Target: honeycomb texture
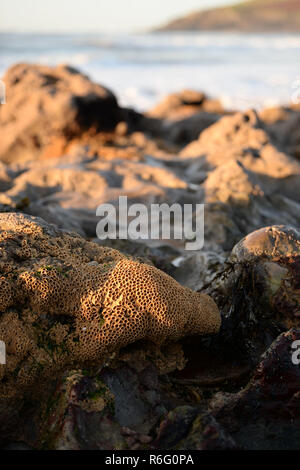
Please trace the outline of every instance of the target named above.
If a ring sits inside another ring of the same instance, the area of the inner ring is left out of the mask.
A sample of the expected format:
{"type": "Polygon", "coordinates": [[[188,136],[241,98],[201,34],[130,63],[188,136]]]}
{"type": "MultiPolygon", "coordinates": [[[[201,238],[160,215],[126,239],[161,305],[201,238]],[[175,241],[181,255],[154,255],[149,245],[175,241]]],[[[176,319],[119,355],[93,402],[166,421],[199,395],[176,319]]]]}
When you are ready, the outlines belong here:
{"type": "Polygon", "coordinates": [[[19,391],[38,384],[71,367],[85,367],[91,365],[101,365],[108,355],[137,340],[147,340],[159,345],[188,335],[216,333],[220,326],[220,316],[216,305],[210,297],[192,291],[182,286],[163,272],[145,263],[127,257],[116,250],[102,247],[73,233],[62,231],[38,218],[14,213],[2,213],[0,217],[0,340],[6,341],[7,363],[0,366],[0,397],[8,397],[19,391]]]}

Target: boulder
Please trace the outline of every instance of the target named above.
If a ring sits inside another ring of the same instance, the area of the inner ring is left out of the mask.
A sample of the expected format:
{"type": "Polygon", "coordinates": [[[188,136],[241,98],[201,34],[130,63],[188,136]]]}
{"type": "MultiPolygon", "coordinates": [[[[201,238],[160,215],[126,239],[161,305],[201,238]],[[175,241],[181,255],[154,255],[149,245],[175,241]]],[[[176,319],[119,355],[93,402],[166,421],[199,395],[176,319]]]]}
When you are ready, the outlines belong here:
{"type": "Polygon", "coordinates": [[[147,112],[147,115],[155,118],[173,121],[182,120],[187,118],[194,114],[201,112],[215,113],[222,114],[224,110],[219,100],[207,97],[204,93],[195,90],[185,89],[182,91],[168,95],[159,103],[153,108],[147,112]]]}
{"type": "Polygon", "coordinates": [[[299,288],[300,270],[300,233],[296,228],[287,226],[272,226],[262,228],[248,235],[235,246],[224,266],[224,270],[207,289],[214,297],[222,312],[222,328],[218,340],[235,350],[235,354],[243,354],[251,363],[256,363],[260,355],[280,333],[292,328],[300,328],[300,292],[299,288]]]}
{"type": "Polygon", "coordinates": [[[75,69],[68,66],[59,66],[53,67],[38,65],[18,64],[8,70],[3,79],[6,85],[7,103],[0,107],[0,123],[2,130],[2,136],[0,146],[0,160],[7,162],[21,161],[40,157],[44,155],[55,156],[61,155],[71,137],[77,136],[92,128],[96,131],[114,129],[118,122],[124,119],[124,112],[119,106],[113,93],[104,87],[94,83],[87,77],[75,69]]]}
{"type": "Polygon", "coordinates": [[[300,380],[299,365],[292,362],[293,343],[300,340],[300,329],[291,329],[278,337],[262,357],[249,382],[241,391],[235,394],[218,393],[212,400],[210,406],[212,414],[225,431],[234,439],[238,447],[242,449],[261,450],[297,450],[299,446],[300,430],[299,414],[300,396],[299,392],[300,380]]]}
{"type": "Polygon", "coordinates": [[[5,364],[0,366],[0,401],[19,399],[29,393],[37,396],[43,392],[44,383],[60,375],[71,367],[84,367],[89,364],[100,367],[111,354],[132,343],[144,340],[159,346],[165,343],[178,341],[182,336],[190,335],[213,334],[219,330],[221,321],[217,306],[207,294],[200,294],[182,286],[169,276],[148,263],[128,257],[113,249],[100,246],[73,233],[62,231],[40,219],[15,213],[0,213],[0,242],[1,246],[0,269],[0,338],[6,345],[7,358],[5,364]]]}

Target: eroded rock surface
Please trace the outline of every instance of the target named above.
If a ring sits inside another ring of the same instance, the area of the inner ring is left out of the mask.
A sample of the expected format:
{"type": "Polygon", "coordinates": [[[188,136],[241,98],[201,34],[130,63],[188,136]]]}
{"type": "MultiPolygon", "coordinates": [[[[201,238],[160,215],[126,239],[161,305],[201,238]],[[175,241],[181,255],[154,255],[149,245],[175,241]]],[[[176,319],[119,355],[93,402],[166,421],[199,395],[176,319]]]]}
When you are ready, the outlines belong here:
{"type": "Polygon", "coordinates": [[[92,127],[96,130],[112,130],[118,122],[124,120],[124,111],[118,106],[116,98],[109,90],[92,82],[85,76],[73,68],[66,66],[53,67],[37,65],[19,64],[9,69],[4,78],[6,86],[7,104],[0,109],[0,122],[2,133],[0,148],[0,160],[8,162],[15,161],[21,161],[39,156],[47,156],[59,155],[64,149],[69,138],[81,134],[87,129],[92,127]]]}
{"type": "Polygon", "coordinates": [[[199,92],[186,91],[173,95],[144,115],[120,108],[114,94],[69,67],[26,66],[21,64],[11,69],[6,76],[10,98],[0,109],[0,123],[3,133],[0,148],[0,223],[1,227],[0,332],[7,344],[7,365],[1,369],[0,442],[3,448],[96,449],[185,449],[296,448],[299,441],[298,423],[299,367],[291,362],[292,342],[299,339],[299,229],[300,225],[299,106],[283,107],[259,112],[227,113],[216,100],[210,100],[199,92]],[[205,244],[201,252],[185,251],[185,240],[97,240],[96,235],[96,208],[102,203],[111,203],[118,210],[118,196],[128,196],[128,205],[137,202],[145,204],[148,210],[152,203],[193,204],[193,220],[196,204],[205,203],[205,244]],[[222,324],[218,334],[220,321],[216,303],[221,312],[222,324]]]}
{"type": "Polygon", "coordinates": [[[108,355],[135,341],[144,340],[160,345],[169,340],[175,341],[186,335],[213,334],[219,330],[221,321],[217,306],[206,294],[200,294],[182,286],[166,274],[152,266],[129,258],[117,251],[86,241],[74,233],[63,232],[39,219],[19,214],[4,213],[0,215],[1,271],[0,292],[1,296],[0,339],[6,343],[7,357],[6,365],[1,365],[1,398],[15,397],[25,392],[28,387],[38,391],[39,383],[73,366],[92,364],[100,366],[108,355]]]}
{"type": "Polygon", "coordinates": [[[161,119],[176,120],[181,120],[199,112],[223,113],[224,110],[219,100],[207,97],[204,93],[187,89],[180,92],[171,94],[167,96],[146,114],[151,115],[149,116],[161,119]]]}
{"type": "Polygon", "coordinates": [[[299,394],[300,380],[299,365],[292,363],[292,345],[294,341],[299,341],[300,335],[299,329],[292,329],[277,338],[262,358],[249,383],[241,392],[233,395],[216,395],[211,404],[214,416],[218,421],[232,436],[240,448],[257,450],[282,449],[299,449],[299,394]]]}

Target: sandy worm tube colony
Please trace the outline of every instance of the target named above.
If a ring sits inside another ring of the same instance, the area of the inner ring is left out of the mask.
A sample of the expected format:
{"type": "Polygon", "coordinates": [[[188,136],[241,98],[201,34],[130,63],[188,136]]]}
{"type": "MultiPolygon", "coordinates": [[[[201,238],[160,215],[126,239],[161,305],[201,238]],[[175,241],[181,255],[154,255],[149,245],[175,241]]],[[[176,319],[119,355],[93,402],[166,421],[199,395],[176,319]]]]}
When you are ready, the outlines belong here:
{"type": "Polygon", "coordinates": [[[209,296],[195,292],[183,287],[165,273],[150,265],[127,257],[115,250],[101,247],[75,234],[59,230],[40,219],[20,214],[11,213],[0,216],[0,268],[1,272],[0,293],[0,339],[5,341],[7,349],[7,364],[1,367],[1,396],[8,396],[35,383],[37,379],[50,377],[68,367],[100,363],[106,355],[137,340],[149,340],[159,345],[167,341],[175,341],[184,336],[208,334],[218,332],[221,321],[217,306],[209,296]]]}

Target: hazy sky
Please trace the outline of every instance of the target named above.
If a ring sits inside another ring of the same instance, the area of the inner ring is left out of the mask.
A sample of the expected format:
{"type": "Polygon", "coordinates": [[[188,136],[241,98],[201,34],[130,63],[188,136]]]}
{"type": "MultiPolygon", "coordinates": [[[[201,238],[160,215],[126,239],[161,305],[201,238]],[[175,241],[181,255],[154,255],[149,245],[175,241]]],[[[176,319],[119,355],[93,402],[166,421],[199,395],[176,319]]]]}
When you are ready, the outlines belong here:
{"type": "Polygon", "coordinates": [[[76,32],[127,31],[139,31],[158,25],[183,14],[202,8],[224,5],[239,2],[232,0],[0,0],[0,31],[30,32],[49,31],[68,32],[72,31],[76,32]]]}

